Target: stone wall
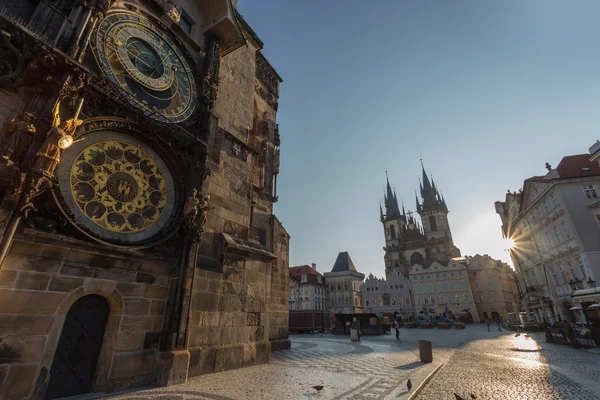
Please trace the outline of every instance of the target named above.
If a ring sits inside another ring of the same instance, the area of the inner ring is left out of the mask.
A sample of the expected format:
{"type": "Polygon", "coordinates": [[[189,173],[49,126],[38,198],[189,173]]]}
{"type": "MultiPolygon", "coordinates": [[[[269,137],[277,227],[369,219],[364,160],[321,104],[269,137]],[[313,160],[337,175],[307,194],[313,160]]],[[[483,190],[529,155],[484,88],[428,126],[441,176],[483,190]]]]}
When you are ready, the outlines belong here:
{"type": "Polygon", "coordinates": [[[66,237],[28,230],[13,241],[9,255],[0,267],[0,399],[18,399],[35,397],[33,390],[43,393],[42,387],[46,384],[66,315],[73,303],[84,296],[94,293],[103,296],[109,303],[110,311],[94,380],[94,390],[107,390],[152,384],[167,299],[175,270],[174,266],[155,260],[151,260],[134,251],[109,251],[103,246],[66,237]],[[13,384],[3,386],[3,379],[13,384]]]}
{"type": "Polygon", "coordinates": [[[285,348],[289,348],[291,344],[289,340],[289,309],[288,305],[289,295],[289,236],[282,224],[274,217],[274,232],[273,236],[274,246],[274,252],[278,259],[273,262],[271,273],[271,280],[268,304],[270,322],[269,331],[269,339],[271,343],[272,350],[285,348]]]}

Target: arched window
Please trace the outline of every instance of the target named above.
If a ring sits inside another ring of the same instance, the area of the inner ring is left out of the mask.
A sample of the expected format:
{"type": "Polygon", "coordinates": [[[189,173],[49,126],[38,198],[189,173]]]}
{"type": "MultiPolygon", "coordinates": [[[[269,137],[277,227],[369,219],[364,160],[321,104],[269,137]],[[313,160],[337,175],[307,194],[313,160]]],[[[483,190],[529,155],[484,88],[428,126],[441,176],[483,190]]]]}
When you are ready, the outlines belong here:
{"type": "Polygon", "coordinates": [[[450,286],[449,287],[449,283],[450,282],[446,281],[444,283],[444,290],[448,291],[450,286]]]}
{"type": "Polygon", "coordinates": [[[435,304],[435,296],[432,295],[431,298],[431,303],[434,304],[435,304]]]}
{"type": "Polygon", "coordinates": [[[463,291],[466,287],[466,283],[465,280],[461,279],[460,282],[460,287],[463,291]]]}
{"type": "Polygon", "coordinates": [[[443,283],[440,281],[437,282],[437,287],[438,291],[442,291],[443,289],[443,283]]]}
{"type": "Polygon", "coordinates": [[[420,305],[421,303],[421,296],[417,296],[416,299],[416,303],[420,305]]]}
{"type": "Polygon", "coordinates": [[[366,303],[366,307],[369,307],[369,302],[367,299],[365,305],[366,303]]]}
{"type": "Polygon", "coordinates": [[[440,303],[443,304],[445,303],[445,298],[444,294],[440,294],[439,297],[440,303]]]}
{"type": "Polygon", "coordinates": [[[465,293],[463,296],[465,302],[469,302],[469,295],[465,293]]]}
{"type": "Polygon", "coordinates": [[[491,291],[489,292],[490,298],[492,301],[496,301],[496,296],[495,291],[491,291]]]}
{"type": "Polygon", "coordinates": [[[428,296],[424,296],[424,304],[429,304],[429,300],[428,296]]]}
{"type": "Polygon", "coordinates": [[[435,216],[431,215],[433,216],[429,216],[429,219],[430,231],[437,231],[437,224],[435,216]]]}
{"type": "Polygon", "coordinates": [[[348,290],[349,286],[348,288],[348,282],[344,282],[344,286],[345,290],[348,290]]]}
{"type": "Polygon", "coordinates": [[[455,301],[456,303],[460,303],[460,296],[459,294],[455,294],[455,301]]]}
{"type": "Polygon", "coordinates": [[[427,292],[427,284],[424,282],[422,282],[421,285],[421,290],[423,293],[427,292]]]}
{"type": "Polygon", "coordinates": [[[391,239],[396,239],[396,235],[395,226],[393,225],[390,226],[390,231],[391,239]]]}
{"type": "Polygon", "coordinates": [[[391,305],[394,306],[396,305],[396,300],[395,299],[391,299],[391,305]]]}
{"type": "Polygon", "coordinates": [[[411,265],[418,264],[422,265],[424,264],[424,260],[422,254],[418,252],[414,252],[411,256],[411,265]]]}

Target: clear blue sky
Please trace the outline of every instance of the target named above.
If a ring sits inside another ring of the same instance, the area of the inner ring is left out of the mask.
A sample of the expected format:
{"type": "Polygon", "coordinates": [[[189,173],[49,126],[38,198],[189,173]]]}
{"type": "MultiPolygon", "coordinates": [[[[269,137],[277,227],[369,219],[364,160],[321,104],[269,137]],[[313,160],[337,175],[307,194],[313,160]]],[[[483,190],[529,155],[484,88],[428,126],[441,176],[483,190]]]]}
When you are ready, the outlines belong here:
{"type": "Polygon", "coordinates": [[[414,211],[414,190],[418,188],[419,156],[445,196],[455,243],[468,256],[478,253],[509,260],[500,231],[500,220],[494,209],[494,201],[503,200],[507,189],[518,190],[526,177],[545,174],[544,162],[549,161],[554,167],[564,155],[585,153],[599,136],[600,118],[600,1],[527,0],[413,1],[303,0],[239,0],[239,10],[266,45],[263,52],[283,78],[278,118],[282,145],[282,161],[275,212],[291,235],[290,265],[315,263],[321,272],[330,271],[339,251],[348,251],[359,271],[383,276],[383,229],[379,219],[379,202],[383,197],[386,168],[399,196],[414,211]]]}

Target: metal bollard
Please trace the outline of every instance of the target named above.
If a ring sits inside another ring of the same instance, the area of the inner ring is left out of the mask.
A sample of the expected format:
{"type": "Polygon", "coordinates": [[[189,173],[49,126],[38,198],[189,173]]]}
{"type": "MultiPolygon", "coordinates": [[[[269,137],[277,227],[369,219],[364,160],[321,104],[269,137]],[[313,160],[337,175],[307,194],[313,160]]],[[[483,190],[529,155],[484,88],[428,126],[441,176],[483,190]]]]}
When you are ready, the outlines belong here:
{"type": "Polygon", "coordinates": [[[421,340],[419,340],[419,351],[420,359],[422,362],[429,363],[433,361],[432,349],[432,345],[431,341],[421,340]]]}

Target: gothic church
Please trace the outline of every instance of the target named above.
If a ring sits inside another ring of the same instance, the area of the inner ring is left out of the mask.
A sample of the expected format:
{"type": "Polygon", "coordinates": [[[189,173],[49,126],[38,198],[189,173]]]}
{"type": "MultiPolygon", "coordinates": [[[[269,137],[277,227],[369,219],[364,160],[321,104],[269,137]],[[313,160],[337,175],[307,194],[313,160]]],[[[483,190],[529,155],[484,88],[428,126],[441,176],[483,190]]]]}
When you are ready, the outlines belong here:
{"type": "Polygon", "coordinates": [[[460,250],[454,245],[447,216],[448,210],[445,200],[434,183],[433,178],[429,179],[422,164],[422,181],[420,185],[421,201],[415,193],[416,210],[420,217],[421,223],[413,216],[413,212],[406,212],[403,204],[401,212],[395,191],[391,187],[388,179],[384,197],[385,201],[385,214],[380,203],[380,219],[383,225],[386,244],[384,248],[385,254],[386,275],[393,271],[397,271],[406,277],[410,272],[410,268],[416,264],[423,265],[436,261],[446,264],[451,258],[460,256],[460,250]]]}

